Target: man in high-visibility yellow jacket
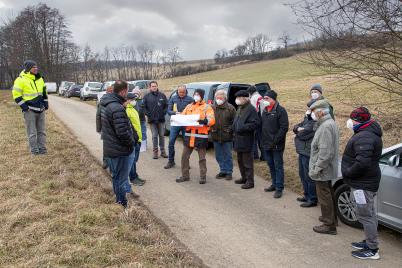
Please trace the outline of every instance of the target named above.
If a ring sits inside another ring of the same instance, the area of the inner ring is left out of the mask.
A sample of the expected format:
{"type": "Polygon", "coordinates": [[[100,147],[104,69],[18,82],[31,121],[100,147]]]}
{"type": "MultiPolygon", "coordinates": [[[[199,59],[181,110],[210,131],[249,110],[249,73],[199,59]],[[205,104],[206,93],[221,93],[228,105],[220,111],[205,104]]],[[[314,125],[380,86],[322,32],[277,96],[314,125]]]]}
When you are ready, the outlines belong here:
{"type": "Polygon", "coordinates": [[[200,117],[198,121],[199,126],[187,126],[186,128],[184,140],[184,145],[181,163],[182,172],[182,176],[175,181],[179,183],[189,180],[189,159],[194,148],[198,151],[200,170],[200,177],[199,184],[206,184],[206,175],[207,171],[206,160],[206,151],[208,144],[208,134],[211,126],[215,125],[215,119],[214,112],[211,106],[204,101],[205,90],[201,89],[196,89],[193,96],[194,102],[190,104],[183,110],[182,115],[199,115],[200,117]]]}
{"type": "Polygon", "coordinates": [[[13,98],[20,107],[24,115],[30,149],[32,154],[36,155],[41,154],[47,154],[46,143],[45,120],[45,115],[44,111],[48,109],[48,98],[45,84],[42,76],[38,72],[38,68],[37,63],[31,60],[24,61],[24,69],[17,78],[14,83],[12,91],[13,98]]]}

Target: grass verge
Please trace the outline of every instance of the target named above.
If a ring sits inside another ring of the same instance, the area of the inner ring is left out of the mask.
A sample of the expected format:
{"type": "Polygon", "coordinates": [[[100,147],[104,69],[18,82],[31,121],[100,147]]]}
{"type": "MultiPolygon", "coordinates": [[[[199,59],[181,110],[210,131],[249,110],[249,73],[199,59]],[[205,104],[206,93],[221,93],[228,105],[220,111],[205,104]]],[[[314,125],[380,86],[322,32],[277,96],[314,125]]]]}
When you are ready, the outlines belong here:
{"type": "Polygon", "coordinates": [[[201,261],[190,253],[173,236],[140,202],[131,200],[129,209],[125,211],[119,206],[115,204],[109,175],[101,169],[99,165],[89,153],[61,123],[57,121],[52,112],[47,112],[48,155],[42,156],[33,156],[28,153],[26,135],[21,112],[12,100],[10,91],[0,91],[0,145],[2,149],[0,178],[0,267],[16,266],[27,267],[50,266],[86,267],[111,266],[150,267],[203,267],[201,261]]]}

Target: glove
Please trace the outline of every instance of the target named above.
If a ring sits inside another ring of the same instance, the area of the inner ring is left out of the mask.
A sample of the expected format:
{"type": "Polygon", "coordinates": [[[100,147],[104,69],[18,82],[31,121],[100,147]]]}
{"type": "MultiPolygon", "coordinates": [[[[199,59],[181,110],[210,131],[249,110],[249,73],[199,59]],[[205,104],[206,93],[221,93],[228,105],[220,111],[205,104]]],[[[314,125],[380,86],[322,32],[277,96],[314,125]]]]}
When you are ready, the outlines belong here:
{"type": "Polygon", "coordinates": [[[198,123],[202,125],[207,125],[208,124],[208,120],[206,119],[202,119],[198,120],[198,123]]]}
{"type": "Polygon", "coordinates": [[[48,102],[44,102],[44,106],[45,110],[48,110],[49,107],[48,102]]]}

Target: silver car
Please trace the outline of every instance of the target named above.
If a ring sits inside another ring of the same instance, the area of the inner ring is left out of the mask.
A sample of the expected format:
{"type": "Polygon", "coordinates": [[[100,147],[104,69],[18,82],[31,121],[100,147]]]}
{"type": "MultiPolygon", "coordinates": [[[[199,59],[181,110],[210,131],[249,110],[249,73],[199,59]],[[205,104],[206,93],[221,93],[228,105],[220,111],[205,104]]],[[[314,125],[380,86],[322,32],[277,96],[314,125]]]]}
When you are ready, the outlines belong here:
{"type": "MultiPolygon", "coordinates": [[[[380,161],[380,167],[382,175],[378,192],[375,202],[377,213],[379,223],[397,231],[402,232],[402,143],[383,149],[380,161]]],[[[355,227],[361,227],[361,224],[357,220],[355,209],[355,204],[350,201],[350,188],[343,181],[341,176],[333,182],[333,186],[335,193],[335,197],[337,213],[341,221],[346,224],[355,227]]],[[[340,163],[339,165],[338,174],[340,174],[340,163]]]]}

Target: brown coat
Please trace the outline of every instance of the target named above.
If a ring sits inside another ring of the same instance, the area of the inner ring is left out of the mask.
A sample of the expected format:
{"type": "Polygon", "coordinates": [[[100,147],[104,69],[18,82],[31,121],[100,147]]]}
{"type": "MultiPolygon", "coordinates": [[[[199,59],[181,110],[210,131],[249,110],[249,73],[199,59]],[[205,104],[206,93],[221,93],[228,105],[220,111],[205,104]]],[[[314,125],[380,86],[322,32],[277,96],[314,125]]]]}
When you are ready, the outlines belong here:
{"type": "Polygon", "coordinates": [[[221,143],[225,142],[229,142],[233,141],[233,131],[232,127],[235,115],[236,115],[236,110],[233,105],[229,104],[226,100],[225,104],[219,105],[214,104],[212,107],[214,111],[215,115],[215,124],[211,128],[211,136],[213,141],[221,143]]]}

